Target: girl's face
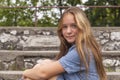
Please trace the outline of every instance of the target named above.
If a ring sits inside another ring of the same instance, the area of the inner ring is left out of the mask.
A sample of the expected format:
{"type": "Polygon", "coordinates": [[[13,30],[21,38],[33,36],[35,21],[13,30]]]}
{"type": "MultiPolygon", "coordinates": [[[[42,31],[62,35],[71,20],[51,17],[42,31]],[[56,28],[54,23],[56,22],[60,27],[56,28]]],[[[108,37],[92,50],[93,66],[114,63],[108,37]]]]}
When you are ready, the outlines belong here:
{"type": "Polygon", "coordinates": [[[65,14],[63,18],[62,31],[63,36],[66,40],[68,43],[73,44],[75,43],[75,40],[77,36],[78,30],[74,17],[72,14],[68,13],[69,14],[65,14]]]}

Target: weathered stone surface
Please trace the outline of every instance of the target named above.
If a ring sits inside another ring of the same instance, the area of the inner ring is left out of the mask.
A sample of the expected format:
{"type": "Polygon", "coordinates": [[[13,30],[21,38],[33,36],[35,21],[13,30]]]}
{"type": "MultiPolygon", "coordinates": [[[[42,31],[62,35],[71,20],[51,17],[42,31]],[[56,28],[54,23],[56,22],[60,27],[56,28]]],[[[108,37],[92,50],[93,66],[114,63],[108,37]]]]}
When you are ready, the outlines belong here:
{"type": "MultiPolygon", "coordinates": [[[[19,28],[21,27],[15,28],[1,28],[0,26],[0,69],[1,71],[3,70],[7,71],[8,70],[24,70],[24,69],[33,67],[38,61],[40,59],[47,58],[51,58],[51,59],[55,57],[55,55],[59,53],[59,40],[57,36],[56,28],[19,28]]],[[[113,71],[115,72],[108,73],[108,80],[119,80],[120,65],[120,28],[102,28],[96,27],[98,28],[93,28],[93,33],[96,38],[96,39],[100,44],[102,47],[102,49],[103,63],[107,72],[109,71],[113,71]]],[[[4,75],[5,77],[2,79],[8,80],[16,80],[21,77],[19,71],[17,72],[19,73],[12,71],[14,72],[3,72],[0,72],[1,80],[4,75]],[[16,76],[16,78],[13,76],[17,75],[16,76]],[[10,74],[6,74],[6,73],[10,73],[10,74]],[[7,76],[5,75],[9,75],[7,76]],[[14,77],[14,79],[12,78],[14,77]]]]}
{"type": "Polygon", "coordinates": [[[4,78],[0,77],[0,80],[6,80],[4,78]]]}
{"type": "MultiPolygon", "coordinates": [[[[2,79],[7,80],[20,80],[21,76],[23,71],[0,71],[0,76],[2,76],[1,79],[2,80],[2,79]]],[[[108,79],[106,80],[120,80],[120,72],[107,72],[107,75],[108,79]]]]}
{"type": "Polygon", "coordinates": [[[107,75],[108,79],[109,80],[120,80],[120,72],[109,72],[107,73],[108,77],[107,75]]]}
{"type": "Polygon", "coordinates": [[[5,28],[1,28],[0,26],[0,32],[1,30],[0,37],[0,50],[42,50],[43,48],[46,49],[44,48],[51,50],[52,50],[58,49],[59,44],[59,40],[57,36],[56,29],[57,28],[22,28],[18,27],[12,28],[14,27],[10,28],[11,27],[7,28],[9,27],[5,28]],[[52,46],[53,48],[50,47],[52,46]]]}
{"type": "MultiPolygon", "coordinates": [[[[57,29],[52,27],[48,28],[43,28],[37,27],[39,28],[33,28],[33,27],[31,28],[27,27],[25,28],[21,27],[23,28],[17,27],[12,27],[2,28],[1,26],[0,31],[1,31],[0,34],[0,50],[46,50],[44,49],[49,50],[55,50],[57,49],[58,51],[59,43],[60,45],[59,40],[57,36],[57,29]]],[[[97,41],[99,42],[102,47],[102,50],[107,51],[120,51],[120,28],[118,27],[92,27],[94,36],[95,36],[97,41]]]]}
{"type": "Polygon", "coordinates": [[[24,46],[24,50],[30,50],[30,48],[34,48],[32,50],[35,48],[37,48],[39,50],[45,50],[43,49],[49,50],[47,49],[52,50],[58,50],[58,47],[60,43],[58,42],[60,42],[57,36],[52,35],[46,36],[48,35],[39,35],[37,36],[30,36],[26,41],[25,45],[24,46]]]}
{"type": "Polygon", "coordinates": [[[21,76],[23,71],[0,71],[0,74],[1,80],[18,80],[23,76],[21,76]]]}

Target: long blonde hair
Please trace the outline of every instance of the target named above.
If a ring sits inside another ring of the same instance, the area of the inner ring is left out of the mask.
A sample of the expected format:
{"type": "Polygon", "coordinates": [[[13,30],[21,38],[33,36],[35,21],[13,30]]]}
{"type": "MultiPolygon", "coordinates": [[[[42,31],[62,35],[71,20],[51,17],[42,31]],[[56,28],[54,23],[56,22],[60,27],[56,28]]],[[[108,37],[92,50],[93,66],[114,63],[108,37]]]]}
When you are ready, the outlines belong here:
{"type": "Polygon", "coordinates": [[[58,24],[58,35],[60,39],[61,43],[60,44],[60,52],[57,56],[56,59],[60,59],[63,56],[67,54],[68,50],[69,49],[71,45],[68,43],[67,42],[64,38],[61,31],[62,29],[62,24],[63,18],[65,14],[70,13],[73,15],[77,25],[79,32],[78,30],[78,34],[75,42],[76,48],[80,57],[81,60],[79,61],[83,61],[84,64],[86,68],[87,73],[88,71],[89,63],[87,59],[86,58],[86,53],[90,59],[89,54],[90,56],[89,52],[89,48],[91,50],[95,60],[97,71],[99,75],[100,79],[101,80],[106,80],[106,74],[102,63],[102,59],[100,47],[95,39],[95,37],[93,36],[90,23],[87,17],[86,16],[86,15],[80,8],[76,7],[71,7],[69,8],[68,9],[64,11],[63,15],[62,15],[58,24]],[[83,42],[88,51],[87,50],[87,54],[85,51],[83,47],[83,42]]]}

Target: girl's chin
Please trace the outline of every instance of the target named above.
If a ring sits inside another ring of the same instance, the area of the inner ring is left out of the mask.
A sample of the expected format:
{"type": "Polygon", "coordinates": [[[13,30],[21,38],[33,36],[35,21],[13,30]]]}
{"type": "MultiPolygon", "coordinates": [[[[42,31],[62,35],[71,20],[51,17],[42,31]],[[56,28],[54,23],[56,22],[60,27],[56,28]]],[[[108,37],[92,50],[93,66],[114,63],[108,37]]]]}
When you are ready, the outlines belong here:
{"type": "Polygon", "coordinates": [[[72,44],[73,43],[75,42],[75,39],[71,38],[72,39],[66,39],[68,43],[72,44]]]}
{"type": "Polygon", "coordinates": [[[68,41],[68,43],[73,44],[75,42],[73,41],[68,41]]]}

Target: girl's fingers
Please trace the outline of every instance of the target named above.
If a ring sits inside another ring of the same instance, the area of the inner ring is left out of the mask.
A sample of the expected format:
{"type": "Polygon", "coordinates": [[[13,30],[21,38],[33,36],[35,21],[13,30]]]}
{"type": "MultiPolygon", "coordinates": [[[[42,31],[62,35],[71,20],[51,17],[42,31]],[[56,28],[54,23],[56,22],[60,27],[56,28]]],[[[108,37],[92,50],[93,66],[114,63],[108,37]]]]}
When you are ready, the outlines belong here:
{"type": "Polygon", "coordinates": [[[24,80],[31,80],[33,79],[27,78],[24,80]]]}
{"type": "Polygon", "coordinates": [[[25,80],[32,80],[34,79],[27,78],[22,79],[25,80]]]}

